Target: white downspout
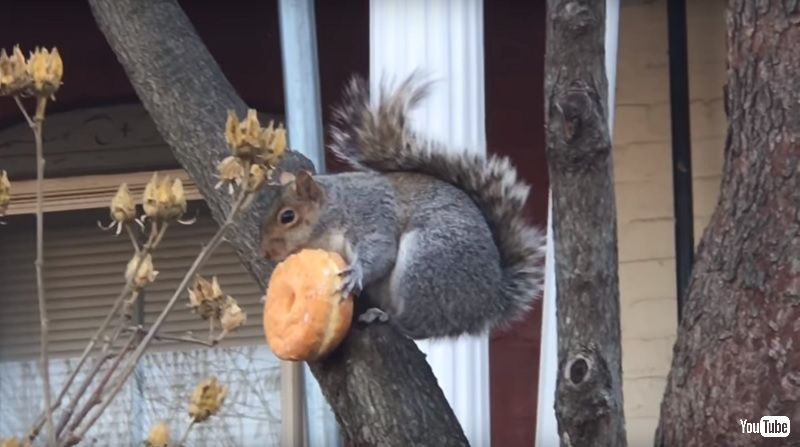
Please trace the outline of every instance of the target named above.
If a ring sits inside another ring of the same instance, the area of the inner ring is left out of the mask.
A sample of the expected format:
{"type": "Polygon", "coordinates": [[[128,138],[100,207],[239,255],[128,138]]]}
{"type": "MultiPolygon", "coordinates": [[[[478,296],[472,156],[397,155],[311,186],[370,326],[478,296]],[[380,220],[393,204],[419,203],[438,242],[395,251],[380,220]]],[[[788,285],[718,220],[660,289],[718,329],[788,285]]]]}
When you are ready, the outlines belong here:
{"type": "MultiPolygon", "coordinates": [[[[287,124],[290,146],[304,155],[313,163],[318,173],[326,172],[323,134],[314,0],[279,0],[278,4],[287,124]]],[[[281,445],[296,447],[341,446],[341,436],[334,416],[307,364],[281,361],[281,413],[282,418],[281,445]]]]}

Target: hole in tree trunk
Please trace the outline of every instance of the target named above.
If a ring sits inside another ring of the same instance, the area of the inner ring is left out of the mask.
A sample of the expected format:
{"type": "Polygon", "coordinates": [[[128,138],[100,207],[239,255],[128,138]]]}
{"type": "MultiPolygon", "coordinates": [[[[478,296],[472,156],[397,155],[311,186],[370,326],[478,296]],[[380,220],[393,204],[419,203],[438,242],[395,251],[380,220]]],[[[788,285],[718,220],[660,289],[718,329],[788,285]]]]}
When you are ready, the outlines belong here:
{"type": "Polygon", "coordinates": [[[579,357],[572,362],[568,369],[569,373],[569,379],[575,386],[581,383],[585,380],[589,370],[589,365],[585,358],[579,357]]]}

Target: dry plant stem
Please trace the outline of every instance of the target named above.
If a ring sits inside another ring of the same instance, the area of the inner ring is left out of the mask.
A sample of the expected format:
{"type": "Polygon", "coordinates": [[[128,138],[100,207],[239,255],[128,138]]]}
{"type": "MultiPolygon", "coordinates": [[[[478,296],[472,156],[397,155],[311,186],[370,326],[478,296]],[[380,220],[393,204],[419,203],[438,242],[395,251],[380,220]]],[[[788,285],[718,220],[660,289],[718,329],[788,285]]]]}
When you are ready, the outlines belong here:
{"type": "MultiPolygon", "coordinates": [[[[51,411],[56,410],[61,404],[69,389],[89,357],[101,336],[107,329],[113,319],[133,289],[133,284],[127,280],[125,285],[113,304],[111,309],[104,320],[91,338],[81,355],[78,362],[60,391],[55,401],[51,407],[51,411]]],[[[159,231],[153,230],[147,242],[139,252],[140,256],[134,271],[138,270],[145,257],[153,250],[157,247],[157,243],[162,239],[167,228],[166,224],[159,231]]],[[[46,421],[46,416],[44,411],[37,420],[33,428],[26,437],[31,443],[37,436],[46,421]]],[[[84,380],[80,387],[83,388],[83,383],[90,383],[99,370],[99,365],[96,364],[92,371],[84,380]]],[[[117,340],[115,336],[106,341],[106,346],[111,341],[117,340]]],[[[82,393],[78,393],[74,399],[76,400],[80,398],[82,393]]],[[[133,239],[133,233],[128,233],[133,239]]],[[[77,402],[70,406],[76,406],[77,402]]],[[[127,223],[125,227],[130,227],[127,223]]]]}
{"type": "Polygon", "coordinates": [[[186,441],[191,430],[195,424],[196,422],[194,418],[193,418],[187,426],[177,444],[174,445],[177,447],[183,447],[186,441]]]}
{"type": "Polygon", "coordinates": [[[93,368],[87,376],[81,383],[75,395],[75,397],[60,418],[56,430],[56,436],[57,438],[66,426],[72,414],[73,414],[81,396],[83,396],[86,391],[90,386],[94,378],[102,368],[109,356],[102,356],[94,363],[93,368]]]}
{"type": "Polygon", "coordinates": [[[124,365],[123,369],[115,385],[104,399],[100,407],[79,430],[74,431],[86,415],[81,415],[71,426],[72,434],[67,436],[70,445],[79,442],[102,414],[122,388],[130,375],[134,370],[138,362],[164,322],[167,316],[198,271],[224,239],[225,234],[233,225],[236,218],[250,194],[243,189],[231,209],[225,221],[205,247],[200,252],[192,265],[186,273],[173,295],[165,306],[157,319],[124,365]]]}
{"type": "MultiPolygon", "coordinates": [[[[70,431],[73,431],[83,418],[84,419],[94,406],[100,403],[102,398],[102,393],[110,379],[117,370],[119,365],[126,354],[133,346],[138,338],[137,334],[133,333],[117,355],[98,385],[95,389],[90,397],[84,404],[76,420],[70,426],[70,431]]],[[[76,444],[80,439],[76,439],[74,443],[72,439],[69,435],[66,439],[60,440],[58,446],[72,445],[76,444]]]]}
{"type": "Polygon", "coordinates": [[[137,256],[140,252],[140,248],[135,235],[131,226],[127,224],[123,224],[127,233],[134,249],[136,255],[137,253],[137,256]]]}
{"type": "Polygon", "coordinates": [[[32,122],[20,100],[16,95],[15,100],[31,126],[34,135],[35,143],[37,177],[36,200],[36,257],[35,264],[38,302],[40,321],[40,364],[42,377],[45,414],[48,434],[48,445],[55,445],[55,433],[51,403],[48,349],[48,338],[49,324],[46,306],[43,270],[44,265],[43,248],[43,185],[45,161],[43,154],[43,126],[47,101],[47,96],[37,96],[35,115],[32,122]]]}
{"type": "MultiPolygon", "coordinates": [[[[95,362],[91,371],[83,381],[67,407],[59,422],[56,432],[56,437],[58,438],[74,413],[80,400],[86,391],[91,385],[95,377],[99,372],[104,362],[107,360],[109,351],[129,322],[129,316],[123,315],[119,315],[118,323],[110,337],[106,338],[100,351],[100,356],[95,362]]],[[[168,225],[164,225],[159,232],[155,225],[152,227],[150,235],[144,249],[140,250],[134,234],[130,229],[130,225],[125,225],[128,230],[128,234],[134,247],[136,254],[139,255],[134,271],[138,271],[141,264],[149,251],[155,247],[165,231],[168,225]]],[[[129,295],[133,301],[138,298],[139,290],[130,291],[130,288],[124,289],[121,303],[125,303],[125,300],[129,295]]],[[[115,315],[119,306],[113,308],[107,317],[107,322],[115,315]]]]}
{"type": "MultiPolygon", "coordinates": [[[[184,336],[164,334],[156,334],[153,338],[158,341],[176,341],[196,344],[208,347],[215,347],[219,340],[212,340],[208,341],[202,340],[189,336],[184,336]]],[[[137,331],[141,334],[146,334],[148,331],[142,326],[140,325],[135,327],[129,326],[125,331],[137,331]]]]}
{"type": "Polygon", "coordinates": [[[108,359],[114,357],[107,355],[114,341],[118,338],[122,331],[124,325],[119,325],[112,336],[107,339],[102,348],[100,356],[95,362],[91,370],[81,383],[77,391],[62,415],[57,427],[55,436],[58,438],[69,421],[69,419],[75,412],[80,400],[91,385],[94,379],[101,369],[103,365],[108,359]]]}
{"type": "Polygon", "coordinates": [[[14,95],[14,99],[20,110],[27,122],[31,129],[33,129],[35,125],[33,121],[27,111],[19,96],[18,95],[14,95]]]}
{"type": "Polygon", "coordinates": [[[218,341],[219,340],[215,339],[208,341],[201,340],[193,337],[187,336],[176,336],[160,334],[156,334],[153,338],[160,341],[176,341],[189,343],[196,344],[208,347],[213,347],[217,345],[218,341]]]}

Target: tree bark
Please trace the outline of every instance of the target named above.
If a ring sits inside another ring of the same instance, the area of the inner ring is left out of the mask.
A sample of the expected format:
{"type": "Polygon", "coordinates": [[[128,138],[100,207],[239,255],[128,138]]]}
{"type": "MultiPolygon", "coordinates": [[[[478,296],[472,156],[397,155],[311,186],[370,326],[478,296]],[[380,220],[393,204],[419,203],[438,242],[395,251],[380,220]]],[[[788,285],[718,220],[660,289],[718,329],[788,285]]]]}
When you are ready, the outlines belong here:
{"type": "Polygon", "coordinates": [[[656,446],[725,446],[796,445],[800,426],[800,175],[797,167],[800,154],[800,7],[798,2],[756,2],[745,0],[730,0],[728,7],[728,80],[726,102],[729,124],[720,200],[700,242],[666,388],[656,438],[656,446]],[[789,416],[794,434],[784,439],[764,438],[757,434],[742,434],[740,419],[757,422],[765,415],[789,416]]]}
{"type": "Polygon", "coordinates": [[[556,413],[562,446],[624,446],[626,442],[622,396],[616,225],[616,213],[612,174],[611,145],[607,122],[607,82],[604,63],[605,2],[590,0],[548,0],[546,73],[547,158],[551,181],[558,324],[558,367],[556,413]]]}
{"type": "MultiPolygon", "coordinates": [[[[97,23],[125,70],[136,92],[177,159],[196,182],[218,223],[222,222],[232,202],[224,192],[215,190],[215,162],[228,154],[223,133],[227,110],[233,109],[242,117],[247,107],[225,77],[175,0],[89,0],[97,23]]],[[[364,328],[353,327],[341,350],[333,357],[311,367],[347,436],[357,445],[407,446],[412,445],[467,445],[466,438],[422,354],[413,343],[388,326],[375,325],[364,328]]],[[[273,266],[258,255],[260,221],[275,192],[267,190],[229,234],[229,240],[247,269],[261,286],[265,287],[273,266]]],[[[300,154],[289,151],[278,168],[282,170],[314,169],[300,154]]],[[[281,55],[273,55],[277,65],[281,55]]]]}
{"type": "Polygon", "coordinates": [[[468,442],[436,381],[427,380],[433,374],[430,367],[414,342],[406,338],[398,338],[394,330],[388,325],[373,325],[365,327],[360,325],[352,327],[350,335],[336,353],[323,362],[310,365],[348,438],[351,446],[467,446],[468,442]],[[370,362],[353,362],[354,357],[369,357],[370,362]]]}

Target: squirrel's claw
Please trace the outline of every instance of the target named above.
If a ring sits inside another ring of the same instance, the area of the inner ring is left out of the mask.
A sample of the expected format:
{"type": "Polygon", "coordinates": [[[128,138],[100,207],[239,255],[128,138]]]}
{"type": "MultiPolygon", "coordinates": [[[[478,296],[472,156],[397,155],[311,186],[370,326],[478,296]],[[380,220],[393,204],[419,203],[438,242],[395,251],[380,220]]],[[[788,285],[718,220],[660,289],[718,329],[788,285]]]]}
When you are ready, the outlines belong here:
{"type": "Polygon", "coordinates": [[[362,291],[363,283],[363,271],[359,263],[353,263],[352,264],[340,272],[339,275],[342,279],[342,283],[338,291],[338,292],[348,296],[357,296],[362,291]]]}
{"type": "Polygon", "coordinates": [[[389,319],[389,315],[382,310],[378,308],[373,307],[368,309],[358,317],[358,321],[366,324],[370,324],[375,322],[386,323],[389,319]]]}

